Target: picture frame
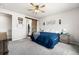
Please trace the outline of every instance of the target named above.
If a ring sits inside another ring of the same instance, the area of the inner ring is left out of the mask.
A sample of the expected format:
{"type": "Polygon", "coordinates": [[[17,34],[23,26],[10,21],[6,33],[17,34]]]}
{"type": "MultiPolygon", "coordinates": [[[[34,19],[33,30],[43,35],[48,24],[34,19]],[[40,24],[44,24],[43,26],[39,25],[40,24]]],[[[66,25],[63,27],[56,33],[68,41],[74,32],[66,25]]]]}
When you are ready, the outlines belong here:
{"type": "Polygon", "coordinates": [[[18,24],[23,24],[23,18],[19,17],[18,18],[18,24]]]}

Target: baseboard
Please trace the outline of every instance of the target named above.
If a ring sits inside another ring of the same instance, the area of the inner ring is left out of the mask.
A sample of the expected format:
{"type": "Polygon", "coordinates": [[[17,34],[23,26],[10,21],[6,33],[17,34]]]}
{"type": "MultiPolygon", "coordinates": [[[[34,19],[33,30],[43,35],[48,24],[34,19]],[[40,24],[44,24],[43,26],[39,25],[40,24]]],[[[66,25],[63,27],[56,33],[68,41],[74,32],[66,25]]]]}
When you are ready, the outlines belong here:
{"type": "Polygon", "coordinates": [[[73,41],[74,42],[69,42],[72,44],[79,45],[79,42],[73,41]]]}

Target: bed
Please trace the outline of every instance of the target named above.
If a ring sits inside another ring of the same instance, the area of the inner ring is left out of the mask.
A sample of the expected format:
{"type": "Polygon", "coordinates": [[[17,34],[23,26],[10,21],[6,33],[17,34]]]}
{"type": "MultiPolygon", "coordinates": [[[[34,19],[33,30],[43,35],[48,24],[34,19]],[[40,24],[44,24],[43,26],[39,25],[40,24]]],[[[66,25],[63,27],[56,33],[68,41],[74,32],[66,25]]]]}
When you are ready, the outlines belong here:
{"type": "Polygon", "coordinates": [[[31,36],[32,41],[33,41],[41,45],[46,47],[47,48],[54,48],[54,47],[59,41],[59,34],[57,33],[44,32],[40,32],[36,33],[33,33],[31,36]]]}

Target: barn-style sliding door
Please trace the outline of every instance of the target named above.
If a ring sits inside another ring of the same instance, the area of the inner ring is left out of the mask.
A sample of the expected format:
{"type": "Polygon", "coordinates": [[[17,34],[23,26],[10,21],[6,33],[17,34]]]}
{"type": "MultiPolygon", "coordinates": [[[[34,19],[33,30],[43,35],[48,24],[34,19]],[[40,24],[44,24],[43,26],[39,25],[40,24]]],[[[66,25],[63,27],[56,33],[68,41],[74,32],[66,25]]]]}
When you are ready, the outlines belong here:
{"type": "Polygon", "coordinates": [[[32,20],[32,32],[37,32],[37,20],[32,20]]]}

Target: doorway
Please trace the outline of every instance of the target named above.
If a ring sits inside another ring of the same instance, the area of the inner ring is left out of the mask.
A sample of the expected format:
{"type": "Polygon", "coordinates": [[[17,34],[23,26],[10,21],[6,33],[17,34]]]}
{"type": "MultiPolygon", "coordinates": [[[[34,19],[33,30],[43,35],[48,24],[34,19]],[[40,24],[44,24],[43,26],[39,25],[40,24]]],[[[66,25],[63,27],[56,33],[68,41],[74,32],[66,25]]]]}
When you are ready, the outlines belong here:
{"type": "Polygon", "coordinates": [[[37,32],[37,20],[35,20],[31,18],[27,18],[27,22],[26,20],[27,24],[27,36],[30,36],[33,32],[37,32]]]}
{"type": "Polygon", "coordinates": [[[1,13],[0,14],[0,32],[7,32],[7,38],[8,40],[12,40],[12,15],[1,13]]]}

